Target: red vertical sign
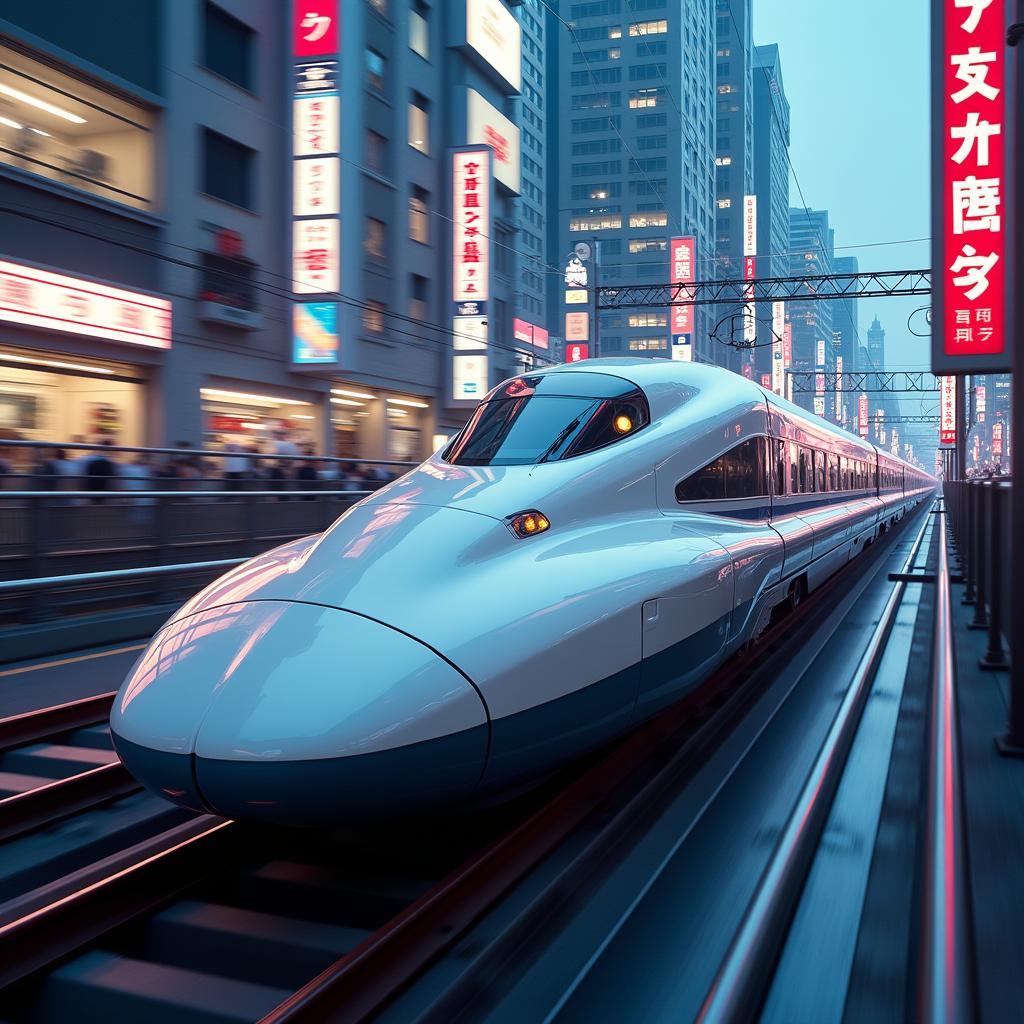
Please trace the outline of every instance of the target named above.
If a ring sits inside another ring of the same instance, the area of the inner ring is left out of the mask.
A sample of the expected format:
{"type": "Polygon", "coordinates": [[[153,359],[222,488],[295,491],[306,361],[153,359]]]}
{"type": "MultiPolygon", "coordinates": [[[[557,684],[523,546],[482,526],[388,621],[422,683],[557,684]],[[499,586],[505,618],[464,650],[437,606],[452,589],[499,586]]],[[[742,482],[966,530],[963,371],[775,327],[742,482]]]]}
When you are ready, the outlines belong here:
{"type": "Polygon", "coordinates": [[[933,342],[932,371],[960,373],[989,369],[1010,370],[1005,318],[1006,230],[1006,23],[1004,0],[933,0],[943,43],[936,59],[942,62],[935,70],[941,90],[941,107],[934,120],[935,196],[937,228],[935,287],[942,300],[933,342]]]}
{"type": "MultiPolygon", "coordinates": [[[[672,284],[683,284],[695,281],[695,238],[691,236],[672,238],[670,244],[671,280],[672,284]]],[[[671,334],[691,334],[693,330],[693,307],[689,305],[677,305],[671,307],[671,334]]]]}
{"type": "Polygon", "coordinates": [[[297,57],[319,56],[337,53],[339,49],[339,41],[337,0],[293,0],[293,53],[297,57]]]}
{"type": "Polygon", "coordinates": [[[956,418],[957,380],[956,376],[944,376],[939,378],[940,392],[940,430],[939,443],[949,445],[956,444],[956,418]]]}
{"type": "Polygon", "coordinates": [[[575,343],[571,344],[567,344],[565,350],[565,362],[570,363],[580,361],[587,359],[589,355],[589,345],[582,343],[575,343]]]}

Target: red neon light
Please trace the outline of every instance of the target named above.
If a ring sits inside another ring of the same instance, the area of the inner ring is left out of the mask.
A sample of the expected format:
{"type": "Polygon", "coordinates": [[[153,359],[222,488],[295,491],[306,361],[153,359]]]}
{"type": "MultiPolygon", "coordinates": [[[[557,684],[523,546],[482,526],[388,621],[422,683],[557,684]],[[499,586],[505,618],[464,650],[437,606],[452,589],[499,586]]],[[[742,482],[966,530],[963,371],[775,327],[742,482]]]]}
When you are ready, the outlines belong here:
{"type": "Polygon", "coordinates": [[[339,52],[338,6],[336,0],[294,0],[293,9],[293,52],[296,57],[320,56],[339,52]]]}
{"type": "MultiPolygon", "coordinates": [[[[695,280],[695,264],[696,244],[693,236],[671,238],[670,249],[670,278],[673,283],[688,283],[695,280]]],[[[693,307],[689,305],[672,306],[671,319],[671,329],[673,334],[688,334],[693,332],[693,307]]]]}

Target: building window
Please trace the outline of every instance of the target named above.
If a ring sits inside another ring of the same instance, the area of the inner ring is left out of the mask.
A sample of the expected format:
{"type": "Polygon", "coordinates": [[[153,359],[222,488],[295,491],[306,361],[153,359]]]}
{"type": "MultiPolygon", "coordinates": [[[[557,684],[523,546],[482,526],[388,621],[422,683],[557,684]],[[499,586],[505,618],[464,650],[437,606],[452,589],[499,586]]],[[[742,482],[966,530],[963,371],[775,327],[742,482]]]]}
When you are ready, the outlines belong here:
{"type": "Polygon", "coordinates": [[[613,229],[619,229],[622,225],[622,216],[604,216],[602,217],[579,217],[571,219],[569,225],[569,230],[574,232],[613,229]]]}
{"type": "Polygon", "coordinates": [[[255,151],[206,127],[203,131],[204,139],[204,159],[203,192],[207,194],[246,209],[254,209],[254,185],[255,151]]]}
{"type": "Polygon", "coordinates": [[[368,48],[365,52],[367,72],[367,79],[370,86],[379,91],[383,92],[385,88],[386,66],[386,58],[376,51],[368,48]]]}
{"type": "Polygon", "coordinates": [[[410,12],[409,39],[409,48],[425,59],[429,59],[429,34],[428,9],[423,3],[416,3],[414,7],[410,12]]]}
{"type": "Polygon", "coordinates": [[[658,88],[649,88],[631,91],[629,98],[629,107],[632,109],[643,109],[656,107],[662,91],[658,88]]]}
{"type": "Polygon", "coordinates": [[[363,328],[368,333],[380,336],[384,331],[384,318],[386,307],[385,303],[375,300],[367,300],[362,316],[363,328]]]}
{"type": "Polygon", "coordinates": [[[717,166],[730,166],[732,162],[731,156],[725,156],[721,157],[716,157],[716,162],[715,160],[717,166]]]}
{"type": "Polygon", "coordinates": [[[256,309],[254,264],[247,260],[215,253],[202,252],[201,257],[201,279],[200,300],[218,303],[240,309],[252,311],[256,309]]]}
{"type": "Polygon", "coordinates": [[[427,320],[428,306],[428,278],[413,273],[410,277],[410,288],[409,315],[414,319],[422,321],[427,320]]]}
{"type": "Polygon", "coordinates": [[[628,339],[628,349],[631,351],[655,351],[665,349],[667,346],[665,338],[657,337],[641,337],[628,339]]]}
{"type": "Polygon", "coordinates": [[[724,209],[731,208],[732,202],[730,198],[716,200],[716,204],[719,209],[724,209]]]}
{"type": "Polygon", "coordinates": [[[632,328],[654,328],[667,326],[667,313],[639,313],[637,314],[630,314],[628,318],[628,325],[632,328]]]}
{"type": "Polygon", "coordinates": [[[629,35],[632,37],[662,34],[667,32],[667,19],[660,19],[662,20],[642,22],[630,24],[629,29],[629,35]]]}
{"type": "Polygon", "coordinates": [[[418,93],[414,92],[410,101],[408,109],[408,142],[411,147],[425,154],[429,153],[429,131],[428,100],[418,93]]]}
{"type": "Polygon", "coordinates": [[[428,192],[418,187],[414,186],[409,198],[409,238],[423,244],[429,244],[429,229],[428,192]]]}
{"type": "Polygon", "coordinates": [[[653,252],[663,252],[667,250],[667,241],[664,239],[629,239],[629,252],[633,254],[653,252]]]}
{"type": "Polygon", "coordinates": [[[252,58],[255,33],[250,27],[207,0],[204,10],[204,50],[203,63],[207,69],[246,89],[252,89],[252,58]]]}
{"type": "Polygon", "coordinates": [[[629,226],[632,228],[641,228],[660,227],[667,226],[667,214],[663,212],[635,214],[629,216],[629,226]]]}
{"type": "Polygon", "coordinates": [[[152,117],[141,107],[121,99],[0,45],[0,129],[0,162],[96,196],[141,209],[150,209],[154,177],[154,146],[151,131],[152,117]],[[18,97],[27,95],[46,104],[43,108],[18,97]]]}
{"type": "Polygon", "coordinates": [[[365,217],[364,252],[370,258],[381,261],[386,260],[385,243],[385,223],[372,217],[365,217]]]}
{"type": "Polygon", "coordinates": [[[382,175],[386,173],[387,140],[383,136],[369,129],[366,133],[366,165],[371,170],[382,175]]]}

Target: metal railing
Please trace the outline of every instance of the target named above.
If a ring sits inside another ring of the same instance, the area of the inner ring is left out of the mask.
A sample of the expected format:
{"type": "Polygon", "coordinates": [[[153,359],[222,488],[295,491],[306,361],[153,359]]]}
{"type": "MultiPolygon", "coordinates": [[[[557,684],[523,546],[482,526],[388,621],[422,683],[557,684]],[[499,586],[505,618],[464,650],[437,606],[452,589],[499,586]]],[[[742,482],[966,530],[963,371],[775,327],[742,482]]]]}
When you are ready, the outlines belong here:
{"type": "MultiPolygon", "coordinates": [[[[1014,541],[1011,516],[1013,489],[1011,477],[991,477],[946,482],[943,487],[946,506],[951,519],[952,534],[964,585],[963,604],[974,606],[969,628],[986,631],[986,650],[978,661],[982,669],[1009,671],[1012,667],[1013,647],[1018,638],[1008,633],[1012,596],[1012,582],[1008,568],[1014,541]]],[[[1024,749],[1024,678],[1014,671],[1011,676],[1008,732],[1002,741],[1008,748],[1024,749]]]]}
{"type": "Polygon", "coordinates": [[[944,523],[938,533],[938,550],[928,740],[926,830],[923,846],[922,933],[919,997],[919,1019],[926,1024],[959,1024],[973,1019],[970,970],[971,954],[967,901],[966,856],[963,830],[955,663],[946,529],[944,523]]]}

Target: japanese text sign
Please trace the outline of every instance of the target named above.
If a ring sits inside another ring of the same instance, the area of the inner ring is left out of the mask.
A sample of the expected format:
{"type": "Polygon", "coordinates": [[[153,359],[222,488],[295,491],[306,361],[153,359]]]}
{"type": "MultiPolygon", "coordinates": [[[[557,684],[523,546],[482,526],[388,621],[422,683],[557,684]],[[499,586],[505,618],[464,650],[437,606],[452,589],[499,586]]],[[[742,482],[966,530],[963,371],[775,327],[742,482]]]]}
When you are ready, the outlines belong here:
{"type": "Polygon", "coordinates": [[[939,378],[940,392],[940,433],[939,440],[940,444],[951,445],[956,444],[956,421],[957,381],[955,376],[944,376],[939,378]]]}
{"type": "Polygon", "coordinates": [[[962,373],[1010,369],[1005,317],[1007,241],[1006,84],[1006,21],[1004,0],[933,0],[934,65],[933,70],[933,201],[934,233],[932,365],[933,373],[962,373]]]}
{"type": "MultiPolygon", "coordinates": [[[[695,281],[695,258],[696,244],[693,236],[671,238],[670,247],[670,279],[672,284],[685,284],[695,281]]],[[[671,330],[673,334],[692,334],[694,319],[692,305],[673,305],[671,309],[671,330]]],[[[683,289],[678,297],[683,297],[687,292],[683,289]]]]}
{"type": "Polygon", "coordinates": [[[452,216],[453,238],[453,264],[452,295],[453,301],[487,301],[489,290],[490,249],[491,153],[489,149],[460,150],[453,154],[453,209],[452,216]]]}
{"type": "Polygon", "coordinates": [[[297,57],[317,56],[339,52],[339,41],[337,0],[293,0],[293,54],[297,57]]]}

